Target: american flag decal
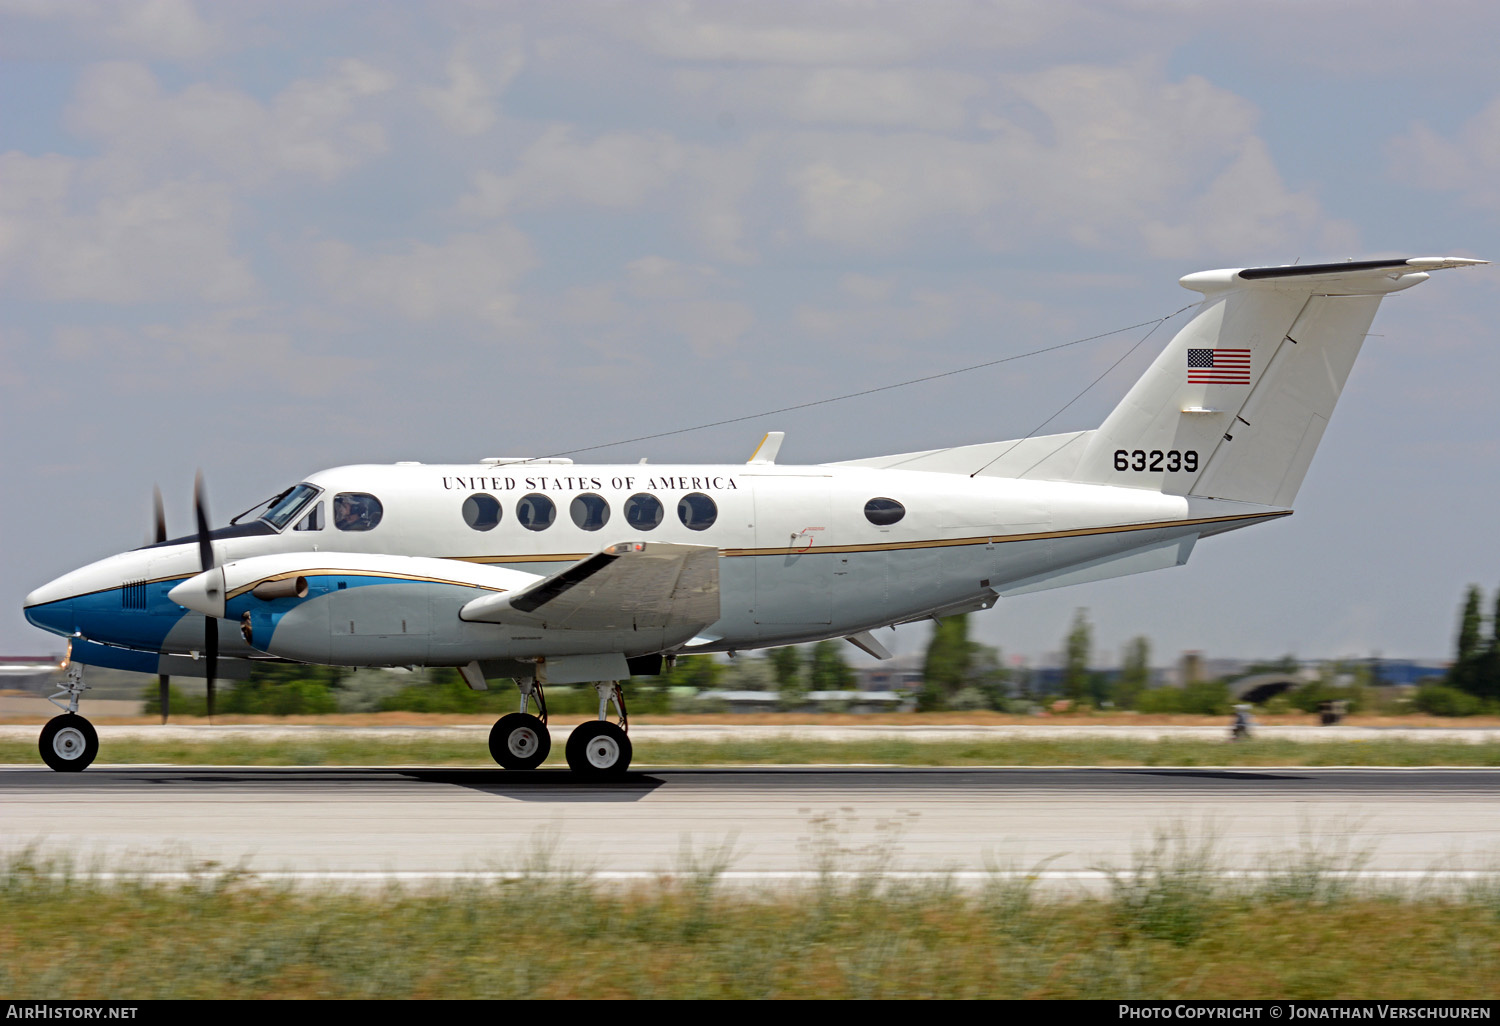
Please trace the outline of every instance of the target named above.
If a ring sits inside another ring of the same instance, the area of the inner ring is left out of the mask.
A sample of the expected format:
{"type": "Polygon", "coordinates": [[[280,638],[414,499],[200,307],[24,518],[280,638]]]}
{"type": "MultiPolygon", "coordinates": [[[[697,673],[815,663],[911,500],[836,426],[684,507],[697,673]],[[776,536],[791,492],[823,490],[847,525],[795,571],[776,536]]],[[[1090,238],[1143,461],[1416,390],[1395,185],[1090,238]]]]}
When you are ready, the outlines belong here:
{"type": "Polygon", "coordinates": [[[1192,348],[1187,350],[1188,383],[1223,384],[1250,384],[1251,349],[1206,349],[1192,348]]]}

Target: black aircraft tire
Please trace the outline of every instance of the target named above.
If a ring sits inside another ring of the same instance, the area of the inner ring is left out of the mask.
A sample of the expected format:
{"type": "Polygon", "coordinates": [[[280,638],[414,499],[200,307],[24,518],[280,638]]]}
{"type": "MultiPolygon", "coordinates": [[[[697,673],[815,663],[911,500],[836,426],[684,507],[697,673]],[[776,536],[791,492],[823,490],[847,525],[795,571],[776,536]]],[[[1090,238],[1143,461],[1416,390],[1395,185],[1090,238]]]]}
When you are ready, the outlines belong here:
{"type": "Polygon", "coordinates": [[[628,769],[633,755],[633,747],[625,731],[612,722],[595,720],[582,723],[571,733],[566,744],[565,753],[570,768],[582,776],[602,778],[623,776],[628,769]]]}
{"type": "Polygon", "coordinates": [[[54,717],[44,725],[39,740],[39,749],[42,760],[55,772],[80,772],[92,763],[97,755],[99,744],[96,731],[88,720],[78,715],[69,713],[54,717]]]}
{"type": "Polygon", "coordinates": [[[490,732],[489,741],[490,753],[497,763],[506,769],[517,770],[535,769],[545,761],[550,752],[551,740],[549,731],[539,718],[529,714],[516,712],[506,715],[497,721],[490,732]]]}

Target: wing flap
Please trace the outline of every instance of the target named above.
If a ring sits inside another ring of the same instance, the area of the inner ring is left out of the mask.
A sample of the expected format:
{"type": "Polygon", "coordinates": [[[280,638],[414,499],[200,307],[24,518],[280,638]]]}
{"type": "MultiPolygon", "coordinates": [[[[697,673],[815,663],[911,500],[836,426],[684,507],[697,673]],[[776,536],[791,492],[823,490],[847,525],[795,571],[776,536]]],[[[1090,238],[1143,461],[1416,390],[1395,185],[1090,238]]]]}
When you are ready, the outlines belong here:
{"type": "Polygon", "coordinates": [[[465,605],[459,613],[462,620],[576,630],[655,630],[705,626],[720,619],[717,547],[667,543],[630,542],[610,546],[566,569],[520,591],[480,597],[465,605]]]}

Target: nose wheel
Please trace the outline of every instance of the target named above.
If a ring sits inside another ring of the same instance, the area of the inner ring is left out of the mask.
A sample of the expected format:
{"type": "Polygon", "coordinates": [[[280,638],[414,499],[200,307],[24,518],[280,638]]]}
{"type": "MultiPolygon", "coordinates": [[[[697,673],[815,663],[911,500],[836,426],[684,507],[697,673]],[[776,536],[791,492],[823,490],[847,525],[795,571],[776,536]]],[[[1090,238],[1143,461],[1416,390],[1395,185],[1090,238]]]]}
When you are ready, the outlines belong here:
{"type": "Polygon", "coordinates": [[[99,743],[96,731],[88,720],[75,714],[69,713],[52,718],[44,726],[39,739],[39,749],[42,760],[55,772],[78,772],[90,765],[97,755],[99,743]]]}
{"type": "Polygon", "coordinates": [[[59,691],[47,699],[65,712],[47,722],[39,736],[39,752],[46,765],[57,772],[78,772],[90,765],[97,755],[99,745],[97,733],[91,723],[77,713],[80,695],[89,688],[83,681],[81,666],[73,665],[69,670],[67,679],[58,685],[59,691]]]}

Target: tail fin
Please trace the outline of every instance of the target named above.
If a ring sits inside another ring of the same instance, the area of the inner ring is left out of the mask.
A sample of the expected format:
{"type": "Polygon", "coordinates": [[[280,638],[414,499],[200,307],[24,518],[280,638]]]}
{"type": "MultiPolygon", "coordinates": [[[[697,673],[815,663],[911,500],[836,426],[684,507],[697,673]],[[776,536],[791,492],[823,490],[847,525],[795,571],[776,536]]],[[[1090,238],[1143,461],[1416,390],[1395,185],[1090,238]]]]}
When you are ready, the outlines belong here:
{"type": "Polygon", "coordinates": [[[1199,272],[1180,279],[1183,286],[1204,293],[1202,305],[1095,433],[1091,432],[1071,479],[1283,506],[1292,504],[1383,295],[1423,282],[1431,270],[1486,262],[1460,258],[1416,258],[1199,272]]]}

